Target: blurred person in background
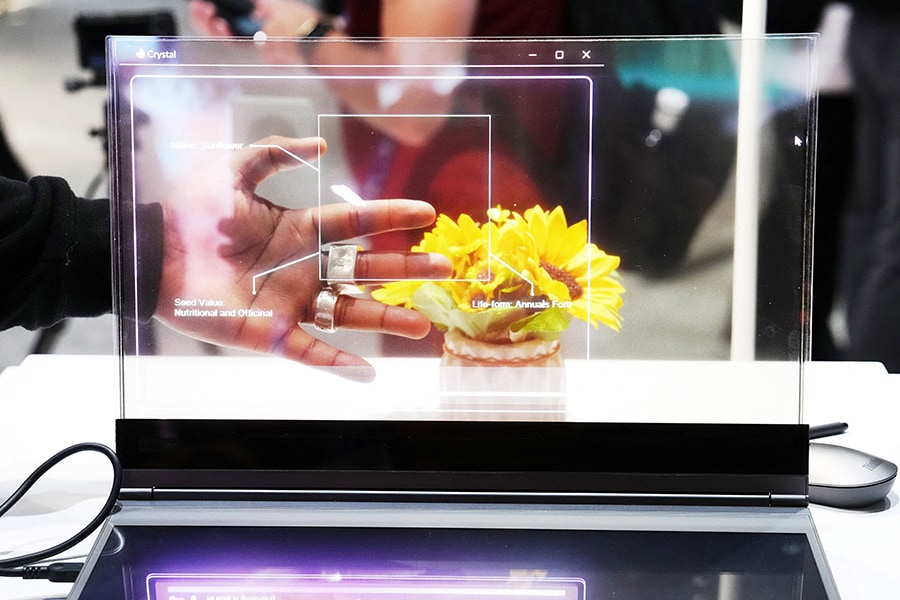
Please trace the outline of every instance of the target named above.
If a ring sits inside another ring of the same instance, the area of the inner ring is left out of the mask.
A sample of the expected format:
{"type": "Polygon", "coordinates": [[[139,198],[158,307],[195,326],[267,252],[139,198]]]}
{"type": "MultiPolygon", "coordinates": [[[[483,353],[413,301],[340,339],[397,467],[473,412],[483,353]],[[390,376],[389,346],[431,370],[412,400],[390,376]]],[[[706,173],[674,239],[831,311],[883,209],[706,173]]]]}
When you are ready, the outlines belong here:
{"type": "MultiPolygon", "coordinates": [[[[544,94],[543,101],[523,100],[515,91],[487,92],[482,84],[463,82],[446,89],[440,82],[416,81],[401,84],[369,81],[332,79],[329,87],[348,113],[399,115],[405,118],[380,118],[344,119],[341,124],[343,144],[359,196],[420,198],[435,206],[437,211],[455,218],[465,212],[479,219],[486,209],[486,193],[488,180],[484,124],[480,120],[445,118],[449,113],[511,113],[529,134],[527,140],[504,138],[501,131],[494,135],[491,171],[495,189],[503,189],[505,198],[514,198],[524,206],[562,202],[546,199],[553,191],[534,175],[538,165],[554,165],[559,159],[563,131],[561,111],[551,109],[564,101],[556,92],[530,89],[531,94],[544,94]],[[418,119],[409,115],[435,115],[418,119]]],[[[552,36],[562,34],[565,4],[563,0],[528,2],[517,0],[352,0],[342,1],[338,14],[329,14],[298,0],[257,0],[254,16],[267,36],[324,39],[330,43],[304,46],[280,44],[267,55],[270,62],[330,66],[329,74],[340,73],[339,65],[396,65],[413,60],[424,67],[466,67],[466,47],[455,44],[424,44],[415,48],[415,57],[396,57],[397,45],[356,43],[363,38],[416,38],[532,36],[552,36]]],[[[191,0],[190,13],[194,28],[206,35],[231,35],[228,22],[217,16],[215,5],[205,0],[191,0]]],[[[409,247],[419,241],[421,231],[376,241],[382,247],[409,247]]]]}
{"type": "Polygon", "coordinates": [[[855,137],[854,176],[844,224],[842,244],[843,272],[843,288],[846,299],[849,342],[846,358],[853,360],[873,360],[882,362],[890,372],[900,372],[900,206],[900,4],[895,0],[852,0],[853,13],[848,44],[848,57],[851,66],[857,104],[855,137]]]}
{"type": "MultiPolygon", "coordinates": [[[[566,91],[560,86],[527,87],[527,96],[522,84],[488,85],[466,79],[447,87],[447,79],[402,81],[331,79],[328,85],[345,112],[368,116],[341,120],[341,140],[357,193],[364,199],[383,197],[422,199],[453,219],[467,213],[478,221],[485,220],[490,188],[503,192],[493,200],[507,208],[539,206],[546,208],[571,204],[562,185],[566,91]],[[490,148],[484,119],[449,119],[452,114],[502,114],[509,120],[506,129],[498,125],[492,131],[490,148]],[[378,118],[370,115],[396,115],[404,118],[378,118]]],[[[566,0],[427,0],[346,0],[327,13],[299,0],[256,0],[253,16],[267,36],[328,41],[321,44],[276,44],[261,49],[274,64],[309,64],[329,67],[329,75],[340,74],[340,65],[422,65],[424,72],[434,66],[437,74],[457,74],[469,64],[468,48],[460,44],[424,44],[415,47],[415,56],[398,57],[399,45],[358,43],[367,38],[437,38],[531,36],[559,36],[564,30],[566,0]]],[[[190,15],[194,28],[205,35],[226,36],[234,33],[209,0],[191,0],[190,15]]],[[[421,240],[424,231],[409,230],[378,236],[367,241],[371,250],[408,249],[421,240]]],[[[440,355],[443,337],[435,333],[418,345],[420,352],[440,355]]],[[[384,353],[408,353],[410,344],[386,338],[381,341],[384,353]]]]}

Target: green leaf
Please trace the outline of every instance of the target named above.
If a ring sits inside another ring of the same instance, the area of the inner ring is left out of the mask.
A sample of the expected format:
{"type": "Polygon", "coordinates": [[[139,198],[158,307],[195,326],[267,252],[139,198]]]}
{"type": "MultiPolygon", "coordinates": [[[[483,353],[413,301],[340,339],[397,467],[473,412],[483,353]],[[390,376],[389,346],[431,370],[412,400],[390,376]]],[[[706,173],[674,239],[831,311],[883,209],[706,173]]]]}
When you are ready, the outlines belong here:
{"type": "Polygon", "coordinates": [[[457,329],[469,338],[484,340],[500,339],[507,340],[511,326],[528,313],[522,308],[493,308],[471,312],[459,310],[448,291],[433,283],[424,283],[412,296],[411,305],[427,317],[442,330],[457,329]]]}
{"type": "Polygon", "coordinates": [[[434,324],[444,329],[449,328],[452,320],[451,313],[457,309],[449,292],[433,283],[425,283],[410,297],[410,304],[417,310],[425,315],[434,324]]]}
{"type": "Polygon", "coordinates": [[[517,337],[532,334],[547,340],[558,339],[561,333],[567,330],[571,322],[572,314],[560,308],[555,307],[543,310],[526,318],[513,323],[510,327],[511,332],[515,333],[517,337]]]}

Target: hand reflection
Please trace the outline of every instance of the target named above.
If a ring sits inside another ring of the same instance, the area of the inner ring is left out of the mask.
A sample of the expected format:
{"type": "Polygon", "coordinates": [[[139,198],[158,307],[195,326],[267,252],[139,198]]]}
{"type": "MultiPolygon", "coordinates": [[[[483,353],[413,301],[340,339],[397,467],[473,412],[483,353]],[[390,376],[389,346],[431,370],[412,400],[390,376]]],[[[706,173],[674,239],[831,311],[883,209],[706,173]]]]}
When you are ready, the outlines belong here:
{"type": "MultiPolygon", "coordinates": [[[[353,376],[367,378],[374,375],[369,364],[360,357],[341,350],[297,325],[315,321],[317,307],[322,313],[322,290],[328,286],[320,277],[320,243],[327,244],[373,234],[428,226],[435,219],[435,210],[425,202],[409,200],[375,200],[361,205],[335,204],[305,209],[287,209],[269,202],[255,193],[257,186],[276,173],[317,159],[325,150],[325,141],[320,138],[299,139],[272,137],[233,153],[231,161],[207,168],[180,187],[164,207],[164,252],[160,293],[155,317],[178,331],[214,344],[278,355],[313,366],[365,367],[353,376]]],[[[431,324],[421,313],[343,294],[332,297],[331,316],[335,327],[379,332],[419,339],[428,333],[431,324]]],[[[444,256],[409,252],[359,252],[353,275],[356,280],[369,282],[413,278],[444,278],[450,274],[450,264],[444,256]]]]}

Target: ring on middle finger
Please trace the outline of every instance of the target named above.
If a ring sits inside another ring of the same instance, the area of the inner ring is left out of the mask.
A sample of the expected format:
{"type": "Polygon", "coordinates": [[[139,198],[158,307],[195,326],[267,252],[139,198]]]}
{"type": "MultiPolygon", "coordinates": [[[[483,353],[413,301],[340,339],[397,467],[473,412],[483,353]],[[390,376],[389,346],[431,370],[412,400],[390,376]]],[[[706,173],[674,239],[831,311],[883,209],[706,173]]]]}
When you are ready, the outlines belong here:
{"type": "Polygon", "coordinates": [[[335,315],[337,302],[341,293],[330,287],[324,287],[318,294],[316,298],[314,320],[314,326],[316,330],[328,333],[332,333],[336,330],[335,315]]]}

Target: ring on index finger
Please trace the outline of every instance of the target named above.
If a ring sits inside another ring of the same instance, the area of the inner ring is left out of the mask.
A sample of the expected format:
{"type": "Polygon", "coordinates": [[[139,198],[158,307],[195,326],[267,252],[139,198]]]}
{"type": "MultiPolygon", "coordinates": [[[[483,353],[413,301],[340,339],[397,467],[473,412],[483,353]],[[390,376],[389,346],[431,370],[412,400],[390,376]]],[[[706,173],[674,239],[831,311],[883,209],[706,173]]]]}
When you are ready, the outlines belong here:
{"type": "Polygon", "coordinates": [[[353,284],[355,280],[355,271],[358,252],[357,246],[352,244],[334,245],[329,249],[326,271],[326,280],[328,284],[332,286],[344,284],[353,284]]]}

